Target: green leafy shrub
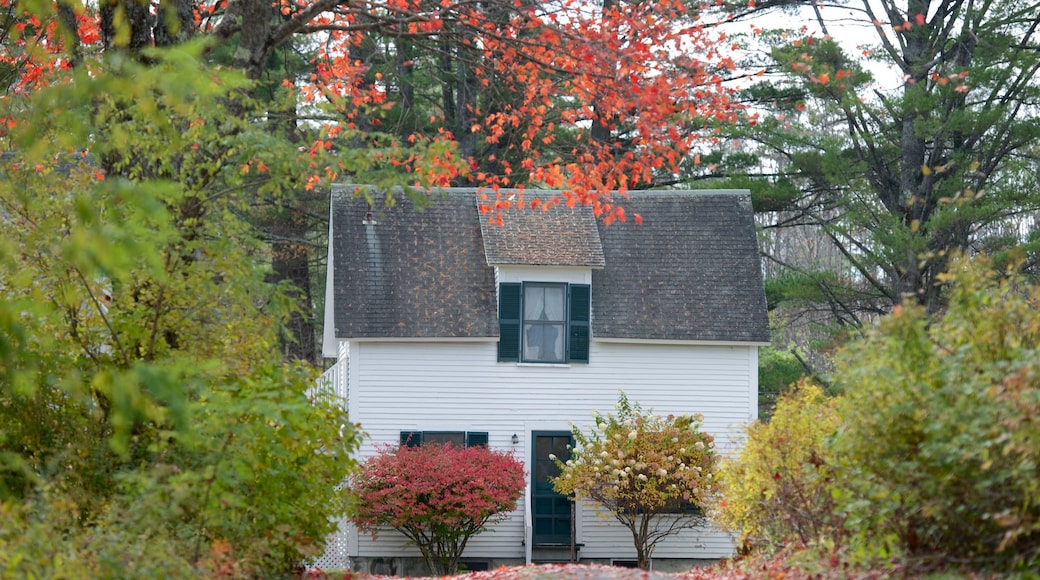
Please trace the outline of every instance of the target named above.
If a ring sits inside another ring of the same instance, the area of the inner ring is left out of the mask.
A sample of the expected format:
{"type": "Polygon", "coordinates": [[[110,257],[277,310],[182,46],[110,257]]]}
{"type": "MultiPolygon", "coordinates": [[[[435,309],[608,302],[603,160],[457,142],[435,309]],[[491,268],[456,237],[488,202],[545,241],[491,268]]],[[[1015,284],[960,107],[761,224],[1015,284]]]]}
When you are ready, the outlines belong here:
{"type": "MultiPolygon", "coordinates": [[[[0,503],[9,517],[0,522],[0,577],[196,577],[214,573],[257,577],[285,574],[318,551],[334,525],[330,518],[345,513],[345,499],[334,489],[351,471],[359,433],[336,406],[308,400],[307,391],[314,383],[315,369],[283,364],[277,342],[292,309],[284,288],[266,282],[269,257],[245,218],[255,189],[244,182],[237,157],[269,132],[237,117],[227,108],[244,81],[229,74],[200,70],[202,45],[187,44],[149,56],[152,67],[130,59],[67,73],[75,77],[17,102],[0,101],[0,114],[11,121],[0,140],[4,150],[18,152],[0,159],[0,356],[0,503]]],[[[257,189],[271,193],[294,182],[273,167],[257,189]]]]}
{"type": "Polygon", "coordinates": [[[715,518],[722,526],[738,533],[744,550],[760,549],[772,553],[791,544],[805,546],[837,543],[843,535],[842,521],[829,489],[835,476],[827,441],[837,430],[840,423],[836,400],[825,395],[821,388],[811,383],[802,382],[778,399],[772,419],[767,423],[758,422],[748,427],[746,444],[737,457],[723,461],[720,473],[722,499],[715,512],[715,518]]]}
{"type": "Polygon", "coordinates": [[[306,394],[314,379],[313,371],[305,365],[286,366],[279,363],[253,369],[252,375],[211,391],[206,403],[195,408],[199,435],[208,442],[201,452],[186,456],[186,470],[171,482],[198,490],[192,499],[206,508],[195,515],[194,523],[205,532],[204,547],[219,539],[227,542],[235,557],[262,571],[288,571],[305,559],[320,556],[326,536],[335,530],[337,524],[329,518],[347,513],[346,498],[336,489],[357,465],[352,456],[360,441],[359,429],[350,423],[339,404],[310,400],[306,394]]]}
{"type": "Polygon", "coordinates": [[[987,259],[954,260],[948,277],[949,307],[940,319],[932,320],[917,306],[906,305],[884,319],[878,327],[842,353],[836,377],[845,394],[839,409],[844,423],[833,443],[844,476],[837,494],[855,544],[864,554],[894,554],[925,561],[953,560],[1002,569],[1040,565],[1040,378],[1036,367],[1040,358],[1040,292],[1013,271],[995,274],[987,259]]]}
{"type": "Polygon", "coordinates": [[[276,365],[255,369],[252,377],[209,389],[191,407],[194,419],[191,434],[171,434],[158,454],[136,453],[149,463],[131,467],[101,444],[97,452],[69,465],[69,472],[40,474],[41,483],[23,497],[9,496],[0,509],[0,575],[19,577],[145,578],[248,577],[285,574],[319,553],[335,524],[328,516],[346,513],[345,497],[335,489],[354,464],[349,456],[357,444],[357,430],[345,422],[340,409],[309,401],[304,393],[314,374],[305,368],[276,365]],[[109,489],[100,489],[102,479],[109,489]]]}
{"type": "Polygon", "coordinates": [[[32,505],[13,502],[0,503],[0,571],[3,577],[34,578],[190,578],[198,576],[198,571],[167,527],[158,525],[155,519],[134,517],[142,515],[113,508],[95,518],[92,526],[81,526],[79,520],[80,506],[67,496],[50,490],[41,490],[32,505]]]}

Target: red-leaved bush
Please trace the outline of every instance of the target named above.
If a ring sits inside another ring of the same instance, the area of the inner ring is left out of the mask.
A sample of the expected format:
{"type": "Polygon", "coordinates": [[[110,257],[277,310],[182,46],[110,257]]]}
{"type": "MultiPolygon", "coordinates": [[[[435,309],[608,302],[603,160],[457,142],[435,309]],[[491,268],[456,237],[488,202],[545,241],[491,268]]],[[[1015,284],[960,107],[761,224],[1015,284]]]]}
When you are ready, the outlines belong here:
{"type": "Polygon", "coordinates": [[[427,444],[419,447],[389,446],[380,448],[377,455],[368,459],[351,479],[351,490],[356,500],[354,520],[359,529],[376,536],[381,528],[392,528],[402,533],[419,547],[434,575],[454,574],[469,538],[487,529],[488,524],[504,519],[507,511],[514,510],[525,485],[523,464],[510,453],[479,447],[464,448],[450,445],[427,444]]]}

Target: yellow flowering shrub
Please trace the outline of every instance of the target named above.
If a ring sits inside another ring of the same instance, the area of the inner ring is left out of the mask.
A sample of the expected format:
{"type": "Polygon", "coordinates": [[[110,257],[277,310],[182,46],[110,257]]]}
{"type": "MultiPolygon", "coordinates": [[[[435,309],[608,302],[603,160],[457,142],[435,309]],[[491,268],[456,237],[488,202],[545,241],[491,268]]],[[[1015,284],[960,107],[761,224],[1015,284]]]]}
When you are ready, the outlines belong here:
{"type": "Polygon", "coordinates": [[[701,430],[702,414],[689,414],[660,416],[644,410],[621,393],[614,413],[606,415],[594,414],[595,423],[588,430],[572,429],[576,445],[567,462],[557,461],[561,473],[553,482],[557,492],[594,500],[606,509],[632,533],[638,565],[646,570],[655,545],[666,537],[703,523],[705,508],[714,500],[717,457],[713,436],[701,430]]]}

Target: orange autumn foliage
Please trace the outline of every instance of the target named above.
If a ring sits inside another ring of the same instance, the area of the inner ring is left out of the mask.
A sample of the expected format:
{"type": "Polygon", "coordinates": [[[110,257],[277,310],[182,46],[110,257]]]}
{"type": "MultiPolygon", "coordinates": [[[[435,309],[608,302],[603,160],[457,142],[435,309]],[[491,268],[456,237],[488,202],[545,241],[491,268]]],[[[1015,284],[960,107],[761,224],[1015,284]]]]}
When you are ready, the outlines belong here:
{"type": "MultiPolygon", "coordinates": [[[[471,97],[454,116],[443,106],[424,109],[422,118],[430,121],[390,142],[381,139],[378,146],[389,148],[385,162],[403,175],[402,181],[423,188],[456,185],[485,187],[494,201],[481,208],[489,214],[512,205],[498,194],[500,187],[562,189],[562,204],[590,204],[604,219],[626,219],[612,193],[650,187],[673,179],[696,145],[715,140],[714,125],[739,122],[743,110],[732,99],[724,77],[734,66],[726,36],[703,21],[700,9],[676,0],[653,2],[566,0],[548,4],[517,0],[493,0],[480,4],[462,0],[380,0],[365,4],[278,0],[271,3],[281,15],[266,33],[268,47],[277,47],[303,35],[319,35],[311,72],[281,83],[305,106],[320,105],[337,113],[325,122],[319,139],[300,152],[307,155],[357,146],[357,131],[393,132],[381,126],[383,117],[410,106],[402,96],[401,81],[373,69],[373,58],[364,52],[375,37],[413,45],[417,58],[398,56],[398,70],[433,63],[445,53],[470,76],[459,90],[499,94],[494,99],[471,97]]],[[[58,11],[26,16],[42,20],[25,28],[32,33],[4,43],[0,61],[17,64],[21,74],[11,90],[28,92],[50,77],[53,71],[73,66],[72,52],[90,54],[105,51],[96,9],[77,8],[75,35],[62,29],[58,11]]],[[[235,12],[265,2],[213,0],[194,3],[194,33],[231,42],[235,12]]],[[[315,164],[314,176],[347,175],[346,167],[324,168],[315,164]]]]}

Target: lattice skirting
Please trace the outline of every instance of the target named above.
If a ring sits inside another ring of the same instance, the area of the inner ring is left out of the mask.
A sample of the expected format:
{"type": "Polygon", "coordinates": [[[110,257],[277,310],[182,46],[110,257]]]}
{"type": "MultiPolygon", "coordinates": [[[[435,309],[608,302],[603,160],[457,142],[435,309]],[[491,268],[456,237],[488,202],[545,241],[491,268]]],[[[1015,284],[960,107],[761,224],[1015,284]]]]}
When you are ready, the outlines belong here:
{"type": "Polygon", "coordinates": [[[338,530],[327,537],[325,552],[322,556],[316,559],[307,566],[310,568],[317,568],[324,571],[339,570],[344,571],[350,569],[350,561],[348,555],[348,526],[345,519],[339,521],[338,530]]]}

